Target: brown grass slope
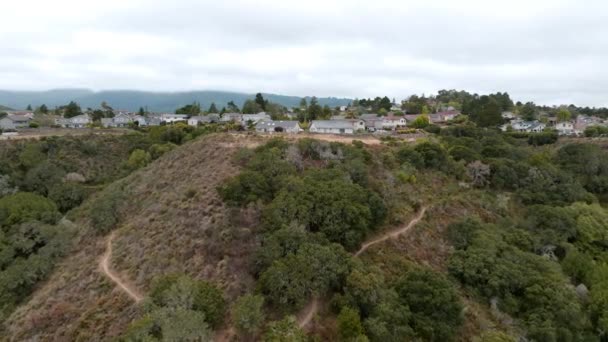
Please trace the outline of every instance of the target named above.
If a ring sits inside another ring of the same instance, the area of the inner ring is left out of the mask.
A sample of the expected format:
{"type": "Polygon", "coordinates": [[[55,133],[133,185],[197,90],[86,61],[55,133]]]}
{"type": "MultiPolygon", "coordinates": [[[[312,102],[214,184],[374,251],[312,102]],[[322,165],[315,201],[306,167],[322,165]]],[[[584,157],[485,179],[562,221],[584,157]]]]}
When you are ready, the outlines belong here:
{"type": "MultiPolygon", "coordinates": [[[[167,154],[149,166],[120,181],[127,195],[121,208],[122,217],[115,231],[111,266],[114,271],[145,295],[153,278],[162,274],[180,272],[215,283],[225,290],[226,297],[230,300],[251,287],[254,281],[247,273],[250,254],[256,243],[247,211],[235,212],[224,206],[215,189],[225,179],[236,174],[238,170],[231,160],[240,147],[255,145],[254,138],[243,138],[224,135],[212,135],[197,140],[167,154]]],[[[88,227],[87,207],[94,198],[73,215],[75,223],[84,229],[78,240],[76,250],[60,264],[50,278],[31,296],[30,300],[15,312],[6,323],[7,340],[99,341],[112,339],[123,333],[130,321],[142,313],[139,307],[99,271],[98,264],[105,248],[105,236],[95,235],[88,227]]]]}

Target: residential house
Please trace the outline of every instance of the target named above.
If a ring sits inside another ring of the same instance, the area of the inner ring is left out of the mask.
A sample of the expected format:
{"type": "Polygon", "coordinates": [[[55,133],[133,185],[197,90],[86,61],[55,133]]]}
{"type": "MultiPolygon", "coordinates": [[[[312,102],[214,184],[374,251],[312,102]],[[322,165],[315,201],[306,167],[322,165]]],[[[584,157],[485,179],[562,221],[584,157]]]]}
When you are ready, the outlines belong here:
{"type": "Polygon", "coordinates": [[[5,130],[10,130],[29,127],[29,124],[32,120],[33,114],[32,116],[25,114],[16,114],[15,115],[13,111],[12,114],[9,114],[5,117],[0,120],[0,129],[5,130]]]}
{"type": "Polygon", "coordinates": [[[598,118],[598,117],[582,115],[578,115],[575,122],[574,127],[576,133],[578,134],[582,134],[585,130],[588,127],[593,126],[602,125],[603,123],[602,119],[598,118]]]}
{"type": "Polygon", "coordinates": [[[172,123],[185,121],[188,119],[188,115],[182,114],[162,113],[164,114],[160,114],[160,118],[162,122],[168,123],[172,123]]]}
{"type": "Polygon", "coordinates": [[[543,123],[535,120],[536,121],[526,121],[518,120],[511,123],[511,126],[514,131],[523,132],[533,133],[537,132],[541,132],[546,128],[546,124],[543,123]]]}
{"type": "Polygon", "coordinates": [[[224,113],[221,118],[220,121],[223,122],[235,122],[239,123],[241,122],[243,118],[241,113],[224,113]]]}
{"type": "Polygon", "coordinates": [[[353,134],[360,131],[364,131],[366,129],[366,125],[364,121],[359,119],[360,120],[313,120],[309,128],[310,132],[317,133],[345,134],[353,134]]]}
{"type": "Polygon", "coordinates": [[[253,114],[242,114],[241,121],[243,123],[249,123],[256,124],[261,121],[271,121],[271,116],[264,112],[259,112],[261,113],[253,114]]]}
{"type": "Polygon", "coordinates": [[[340,112],[345,112],[348,108],[348,106],[340,106],[339,109],[340,112]]]}
{"type": "Polygon", "coordinates": [[[117,115],[112,118],[102,118],[101,123],[103,127],[127,127],[131,124],[136,124],[139,126],[147,126],[148,124],[147,120],[145,117],[138,115],[121,113],[117,115]]]}
{"type": "Polygon", "coordinates": [[[568,121],[565,121],[561,122],[557,122],[554,127],[557,131],[559,135],[571,135],[575,134],[575,131],[574,126],[575,128],[574,122],[568,121]]]}
{"type": "Polygon", "coordinates": [[[406,119],[402,116],[396,116],[391,115],[383,117],[382,118],[382,124],[384,129],[396,129],[400,127],[405,127],[407,122],[406,123],[406,119]]]}
{"type": "Polygon", "coordinates": [[[502,118],[506,120],[512,120],[516,118],[516,115],[513,113],[509,111],[503,111],[501,114],[502,118]]]}
{"type": "Polygon", "coordinates": [[[299,121],[281,121],[265,120],[257,123],[255,127],[256,132],[265,133],[269,133],[282,132],[296,134],[302,131],[299,125],[299,121]]]}
{"type": "Polygon", "coordinates": [[[454,119],[459,115],[461,114],[459,111],[455,110],[447,110],[449,111],[444,111],[432,114],[429,114],[429,119],[431,123],[444,123],[450,121],[454,119]]]}
{"type": "Polygon", "coordinates": [[[11,130],[15,130],[16,128],[16,127],[12,119],[11,119],[7,116],[6,116],[0,119],[0,130],[4,131],[11,130]]]}
{"type": "Polygon", "coordinates": [[[188,125],[193,126],[197,126],[200,124],[211,123],[215,123],[220,121],[220,115],[218,114],[209,114],[207,115],[190,117],[188,120],[188,125]]]}
{"type": "Polygon", "coordinates": [[[415,120],[417,118],[423,114],[405,114],[404,117],[406,121],[406,122],[410,122],[415,120]]]}
{"type": "Polygon", "coordinates": [[[334,115],[330,117],[330,120],[346,120],[346,116],[344,115],[334,115]]]}
{"type": "Polygon", "coordinates": [[[75,116],[71,118],[64,118],[56,119],[56,124],[62,127],[67,128],[84,128],[91,123],[91,119],[88,114],[84,114],[76,116],[75,116]]]}

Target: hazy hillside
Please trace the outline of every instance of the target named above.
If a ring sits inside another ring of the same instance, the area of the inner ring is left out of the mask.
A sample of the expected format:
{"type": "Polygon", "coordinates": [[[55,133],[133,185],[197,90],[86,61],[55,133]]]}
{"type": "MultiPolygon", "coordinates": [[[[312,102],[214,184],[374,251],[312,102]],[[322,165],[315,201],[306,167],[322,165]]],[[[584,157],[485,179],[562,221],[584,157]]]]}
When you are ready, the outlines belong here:
{"type": "MultiPolygon", "coordinates": [[[[36,106],[44,104],[51,108],[55,106],[65,105],[70,101],[76,101],[83,107],[98,108],[101,102],[105,101],[114,108],[135,111],[141,107],[147,106],[150,111],[171,112],[180,107],[195,101],[201,103],[202,108],[208,108],[212,101],[220,108],[230,101],[234,101],[240,108],[247,99],[255,98],[253,94],[218,91],[159,92],[153,92],[126,90],[118,90],[94,92],[86,89],[61,89],[45,91],[16,91],[0,90],[0,102],[13,108],[24,109],[29,105],[36,106]]],[[[264,94],[264,97],[271,101],[288,107],[297,106],[302,97],[271,94],[264,94]]],[[[319,104],[333,107],[348,104],[353,100],[348,99],[328,98],[319,98],[319,104]]]]}
{"type": "Polygon", "coordinates": [[[6,106],[0,105],[0,111],[9,111],[14,109],[11,108],[6,106]]]}

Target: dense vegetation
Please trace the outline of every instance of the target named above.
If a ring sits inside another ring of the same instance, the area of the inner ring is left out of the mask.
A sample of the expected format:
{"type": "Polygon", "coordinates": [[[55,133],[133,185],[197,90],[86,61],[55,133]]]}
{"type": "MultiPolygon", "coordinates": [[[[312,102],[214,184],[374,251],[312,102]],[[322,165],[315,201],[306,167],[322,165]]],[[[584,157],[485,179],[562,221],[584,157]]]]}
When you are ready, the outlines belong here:
{"type": "MultiPolygon", "coordinates": [[[[71,210],[80,206],[84,201],[95,193],[169,151],[177,145],[207,132],[205,126],[196,131],[183,126],[164,126],[120,136],[51,137],[38,140],[4,141],[0,147],[0,323],[4,320],[22,300],[28,296],[38,282],[45,279],[53,269],[54,264],[71,249],[75,235],[85,233],[82,227],[77,227],[67,219],[71,210]]],[[[99,233],[105,233],[112,229],[118,220],[119,207],[124,197],[119,183],[111,185],[110,190],[102,196],[96,196],[90,206],[89,217],[92,227],[99,233]]]]}
{"type": "MultiPolygon", "coordinates": [[[[436,135],[413,144],[386,138],[384,146],[330,143],[303,138],[289,142],[276,138],[257,148],[240,150],[235,161],[242,171],[216,189],[235,217],[220,224],[231,225],[247,212],[247,234],[253,241],[248,269],[253,285],[230,298],[215,285],[183,275],[159,276],[151,286],[139,317],[121,337],[128,341],[150,340],[209,339],[215,330],[232,327],[241,340],[302,341],[309,339],[293,317],[315,298],[322,302],[321,320],[312,332],[319,339],[350,341],[446,341],[476,338],[480,341],[511,340],[522,336],[531,341],[602,341],[608,328],[608,213],[603,206],[608,198],[608,153],[601,144],[563,142],[550,133],[530,134],[504,133],[467,123],[433,128],[436,135]],[[419,231],[430,231],[436,245],[446,244],[420,258],[396,242],[388,242],[354,258],[362,243],[384,230],[408,221],[421,205],[430,206],[419,231]],[[491,329],[470,327],[480,324],[473,312],[493,322],[491,329]]],[[[218,129],[212,125],[195,128],[179,125],[146,128],[134,134],[108,138],[57,138],[9,143],[0,153],[0,276],[2,315],[7,316],[53,268],[53,264],[67,252],[79,228],[62,218],[85,201],[84,211],[93,233],[103,235],[120,225],[126,212],[121,209],[132,188],[121,179],[181,144],[218,129]]],[[[196,201],[199,189],[187,189],[176,201],[196,201]]],[[[222,231],[227,241],[245,231],[222,231]]],[[[509,97],[495,96],[490,102],[509,97]]]]}
{"type": "MultiPolygon", "coordinates": [[[[598,146],[582,143],[555,145],[554,136],[509,134],[468,126],[443,127],[437,139],[412,145],[393,142],[380,159],[358,144],[347,146],[303,139],[291,145],[279,140],[240,155],[244,171],[219,189],[225,200],[234,205],[261,205],[264,236],[252,272],[257,275],[259,290],[271,310],[288,314],[308,303],[312,297],[329,296],[337,318],[336,329],[341,340],[396,341],[414,339],[441,341],[454,339],[463,323],[463,305],[458,292],[460,287],[489,307],[515,319],[524,336],[535,341],[560,341],[593,340],[604,336],[608,313],[605,287],[608,212],[601,206],[608,190],[608,153],[598,146]],[[493,213],[483,218],[455,218],[444,236],[455,248],[447,261],[447,275],[410,263],[390,275],[368,263],[355,260],[348,255],[385,220],[394,204],[370,176],[380,167],[390,170],[404,184],[415,182],[422,172],[440,172],[457,182],[466,182],[474,189],[504,199],[502,205],[485,207],[493,213]]],[[[482,335],[484,339],[505,337],[497,332],[482,335]]]]}

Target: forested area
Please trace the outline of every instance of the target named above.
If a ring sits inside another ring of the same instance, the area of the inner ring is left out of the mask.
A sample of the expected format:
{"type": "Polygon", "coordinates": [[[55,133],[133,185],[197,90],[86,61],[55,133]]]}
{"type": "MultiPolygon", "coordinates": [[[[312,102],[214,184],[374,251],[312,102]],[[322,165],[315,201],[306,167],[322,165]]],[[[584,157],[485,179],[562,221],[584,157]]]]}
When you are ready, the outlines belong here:
{"type": "Polygon", "coordinates": [[[467,125],[455,125],[441,129],[437,137],[413,145],[390,141],[383,155],[371,155],[370,149],[356,143],[351,146],[303,139],[291,144],[277,139],[255,150],[243,151],[239,160],[243,168],[242,173],[219,189],[226,202],[243,207],[261,203],[263,238],[252,271],[258,279],[258,290],[268,314],[289,317],[315,297],[329,298],[336,320],[335,328],[341,340],[397,341],[414,339],[441,341],[457,339],[464,322],[461,291],[468,293],[484,306],[514,318],[513,328],[479,335],[484,341],[499,337],[510,341],[521,335],[533,341],[561,341],[598,340],[605,339],[607,306],[605,284],[608,226],[608,212],[602,207],[608,190],[608,154],[601,146],[586,143],[556,144],[557,138],[539,142],[526,135],[508,134],[467,125]],[[352,259],[349,254],[386,222],[396,199],[384,196],[380,181],[373,176],[379,168],[390,171],[401,184],[415,184],[418,177],[438,172],[460,184],[468,184],[471,190],[505,198],[509,202],[501,207],[487,207],[494,219],[453,217],[444,237],[452,246],[445,273],[411,262],[390,276],[364,260],[352,259]]]}

